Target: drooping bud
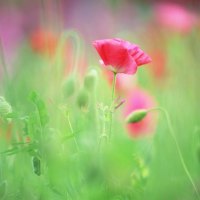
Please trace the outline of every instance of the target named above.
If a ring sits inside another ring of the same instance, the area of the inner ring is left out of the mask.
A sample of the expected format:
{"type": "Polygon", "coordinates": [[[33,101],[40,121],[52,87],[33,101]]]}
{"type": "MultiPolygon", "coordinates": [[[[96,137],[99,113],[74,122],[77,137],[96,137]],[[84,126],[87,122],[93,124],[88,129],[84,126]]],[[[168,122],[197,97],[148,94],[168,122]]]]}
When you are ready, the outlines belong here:
{"type": "Polygon", "coordinates": [[[77,103],[79,107],[79,108],[83,109],[87,109],[87,108],[89,104],[89,95],[87,91],[83,89],[82,89],[79,94],[77,98],[77,103]]]}
{"type": "Polygon", "coordinates": [[[141,121],[144,117],[145,119],[145,115],[146,116],[148,111],[145,109],[139,109],[132,112],[132,113],[127,116],[126,121],[128,123],[135,123],[141,121]]]}
{"type": "Polygon", "coordinates": [[[74,77],[70,77],[66,80],[65,81],[63,85],[63,89],[64,97],[68,98],[69,97],[73,95],[75,90],[75,81],[74,77]]]}
{"type": "Polygon", "coordinates": [[[4,97],[0,97],[0,116],[4,117],[8,114],[12,112],[12,108],[10,104],[6,101],[4,97]]]}
{"type": "Polygon", "coordinates": [[[88,90],[94,89],[96,85],[97,79],[97,71],[95,69],[91,69],[86,75],[84,81],[84,87],[88,90]]]}

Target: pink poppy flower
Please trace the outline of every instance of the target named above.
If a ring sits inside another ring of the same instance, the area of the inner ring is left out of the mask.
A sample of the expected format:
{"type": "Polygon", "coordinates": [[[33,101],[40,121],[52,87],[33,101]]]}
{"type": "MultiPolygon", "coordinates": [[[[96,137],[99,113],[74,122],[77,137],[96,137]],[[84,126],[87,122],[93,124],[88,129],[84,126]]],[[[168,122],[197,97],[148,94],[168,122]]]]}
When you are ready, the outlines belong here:
{"type": "Polygon", "coordinates": [[[93,42],[93,44],[99,54],[101,58],[100,63],[104,65],[105,66],[109,66],[108,69],[116,73],[135,74],[137,70],[137,67],[148,63],[151,62],[151,58],[136,45],[124,40],[120,39],[104,39],[102,40],[97,40],[93,42]]]}
{"type": "Polygon", "coordinates": [[[190,31],[193,27],[195,24],[197,20],[197,18],[195,14],[180,5],[172,3],[162,3],[155,6],[155,16],[158,21],[161,25],[163,25],[172,30],[177,31],[182,33],[186,33],[190,31]]]}
{"type": "MultiPolygon", "coordinates": [[[[134,111],[141,109],[149,109],[155,107],[156,105],[154,98],[147,92],[141,89],[137,88],[132,92],[126,100],[126,105],[124,109],[124,113],[126,117],[127,116],[134,111]]],[[[152,112],[149,112],[146,117],[140,121],[135,123],[131,123],[127,124],[127,129],[131,137],[137,137],[147,135],[155,132],[156,124],[156,113],[152,112]]]]}

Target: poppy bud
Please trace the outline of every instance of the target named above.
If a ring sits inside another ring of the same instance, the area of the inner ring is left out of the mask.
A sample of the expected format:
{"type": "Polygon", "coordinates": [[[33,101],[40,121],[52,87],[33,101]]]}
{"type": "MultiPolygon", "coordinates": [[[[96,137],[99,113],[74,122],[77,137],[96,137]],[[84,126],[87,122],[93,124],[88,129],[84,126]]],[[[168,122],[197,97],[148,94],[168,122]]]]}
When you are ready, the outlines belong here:
{"type": "Polygon", "coordinates": [[[84,82],[84,87],[89,90],[94,89],[96,85],[97,77],[97,71],[95,69],[91,69],[87,74],[85,77],[84,82]]]}
{"type": "Polygon", "coordinates": [[[145,109],[139,109],[135,111],[134,111],[130,114],[127,116],[126,121],[128,123],[135,123],[141,121],[147,114],[147,110],[145,109]]]}
{"type": "Polygon", "coordinates": [[[67,98],[73,95],[75,90],[75,81],[74,77],[71,77],[66,80],[65,81],[63,85],[63,92],[65,97],[67,98]]]}
{"type": "Polygon", "coordinates": [[[3,98],[5,97],[0,97],[0,116],[4,116],[3,117],[12,112],[12,108],[10,104],[3,98]]]}
{"type": "Polygon", "coordinates": [[[81,90],[77,98],[77,103],[79,107],[79,108],[83,109],[81,108],[87,108],[89,104],[89,95],[87,91],[83,89],[84,90],[81,90]]]}

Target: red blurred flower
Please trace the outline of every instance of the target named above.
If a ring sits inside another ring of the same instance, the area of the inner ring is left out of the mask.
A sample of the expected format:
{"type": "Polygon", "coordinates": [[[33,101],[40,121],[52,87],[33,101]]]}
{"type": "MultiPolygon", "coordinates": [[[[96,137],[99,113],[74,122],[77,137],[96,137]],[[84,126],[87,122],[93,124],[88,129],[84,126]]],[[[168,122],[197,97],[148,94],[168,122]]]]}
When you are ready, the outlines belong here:
{"type": "Polygon", "coordinates": [[[196,23],[197,19],[196,15],[182,6],[178,4],[172,3],[161,3],[155,6],[155,16],[158,21],[161,25],[163,25],[172,30],[177,31],[182,33],[186,33],[190,31],[196,23]]]}
{"type": "MultiPolygon", "coordinates": [[[[126,101],[126,105],[124,109],[125,116],[127,116],[134,111],[138,110],[139,109],[149,109],[156,106],[156,104],[154,98],[147,92],[141,89],[137,88],[130,94],[126,101]]],[[[132,137],[137,137],[149,134],[154,132],[156,127],[156,118],[155,113],[151,112],[147,114],[147,115],[144,119],[138,122],[134,123],[127,124],[127,128],[129,133],[132,137]]]]}
{"type": "Polygon", "coordinates": [[[137,69],[137,67],[148,63],[151,62],[151,58],[136,45],[124,40],[120,39],[104,39],[102,40],[97,40],[93,42],[93,44],[99,54],[101,58],[100,62],[105,66],[109,66],[108,70],[118,73],[132,74],[136,73],[137,69]]]}
{"type": "Polygon", "coordinates": [[[155,51],[150,54],[152,58],[154,61],[150,66],[150,68],[148,69],[150,69],[153,76],[156,80],[162,80],[162,82],[165,77],[166,77],[168,72],[167,67],[167,58],[165,53],[161,50],[157,51],[155,51]]]}
{"type": "Polygon", "coordinates": [[[54,55],[56,51],[56,48],[58,43],[58,39],[56,35],[49,31],[43,30],[37,30],[32,33],[30,39],[32,49],[38,53],[40,53],[50,55],[54,55]]]}

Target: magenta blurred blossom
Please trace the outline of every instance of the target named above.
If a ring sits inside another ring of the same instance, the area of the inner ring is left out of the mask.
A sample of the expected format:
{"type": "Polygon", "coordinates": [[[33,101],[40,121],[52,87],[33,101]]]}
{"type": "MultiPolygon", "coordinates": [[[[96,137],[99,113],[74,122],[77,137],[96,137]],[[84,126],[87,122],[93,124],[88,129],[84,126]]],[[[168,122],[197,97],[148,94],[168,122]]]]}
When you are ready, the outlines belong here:
{"type": "MultiPolygon", "coordinates": [[[[146,91],[142,89],[138,88],[136,88],[130,94],[126,100],[126,105],[124,109],[125,116],[127,116],[134,111],[138,110],[139,109],[148,109],[152,108],[156,106],[156,103],[153,97],[146,91]]],[[[134,123],[127,124],[127,129],[131,137],[138,137],[154,133],[155,132],[156,124],[156,117],[155,113],[151,112],[147,114],[147,115],[144,119],[138,122],[134,123]]]]}
{"type": "Polygon", "coordinates": [[[194,13],[182,6],[178,4],[172,3],[160,3],[155,6],[155,16],[157,21],[162,25],[174,31],[177,31],[182,33],[186,33],[190,31],[196,23],[197,21],[197,17],[194,13]]]}
{"type": "Polygon", "coordinates": [[[121,39],[116,38],[114,39],[107,39],[97,40],[93,42],[93,44],[99,54],[101,58],[100,62],[104,67],[108,66],[107,69],[116,73],[133,74],[135,74],[137,70],[138,66],[140,66],[148,63],[151,62],[151,58],[136,45],[129,42],[121,39]]]}

